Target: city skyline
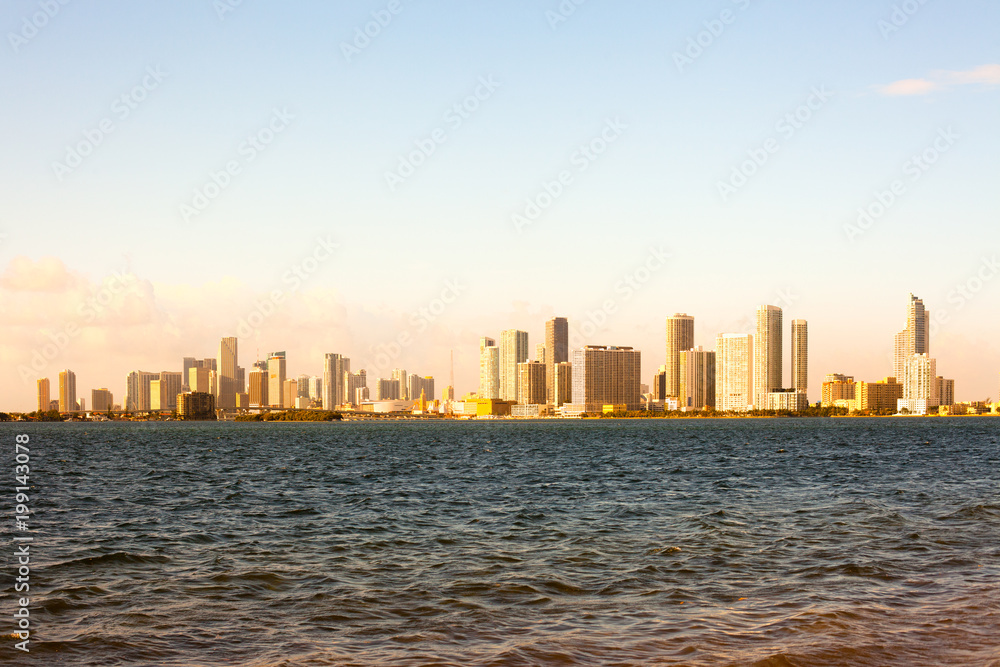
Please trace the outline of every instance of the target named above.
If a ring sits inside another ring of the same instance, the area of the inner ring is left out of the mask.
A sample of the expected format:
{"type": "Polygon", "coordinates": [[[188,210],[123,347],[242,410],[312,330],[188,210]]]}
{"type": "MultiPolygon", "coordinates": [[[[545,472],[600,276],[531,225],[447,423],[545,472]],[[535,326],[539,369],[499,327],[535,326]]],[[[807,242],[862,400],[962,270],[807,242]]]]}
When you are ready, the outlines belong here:
{"type": "MultiPolygon", "coordinates": [[[[575,357],[588,368],[595,350],[613,351],[616,359],[624,350],[635,356],[624,375],[633,385],[608,391],[611,396],[625,391],[628,401],[611,400],[639,409],[631,393],[644,384],[653,400],[673,399],[681,409],[717,408],[724,411],[756,409],[800,409],[821,401],[832,406],[834,399],[855,399],[852,388],[850,395],[828,395],[827,384],[832,379],[854,382],[854,378],[832,370],[824,374],[821,393],[808,395],[809,344],[807,319],[790,320],[790,373],[784,374],[784,312],[780,307],[766,304],[756,308],[755,333],[724,332],[716,336],[716,350],[707,350],[691,337],[696,317],[682,313],[665,317],[666,364],[648,378],[642,374],[641,351],[632,347],[587,345],[569,349],[570,362],[575,357]],[[676,355],[677,385],[669,390],[670,356],[676,355]],[[663,375],[663,390],[656,387],[663,375]]],[[[286,381],[286,351],[268,353],[266,360],[256,360],[249,374],[239,363],[236,337],[222,337],[218,359],[183,357],[182,365],[186,372],[129,371],[122,406],[132,412],[175,408],[177,393],[184,390],[214,394],[219,402],[226,390],[233,392],[232,406],[216,405],[221,408],[284,408],[309,407],[309,402],[298,404],[296,397],[311,397],[327,411],[372,400],[435,400],[435,376],[421,376],[396,367],[388,378],[370,374],[363,368],[352,374],[350,357],[335,353],[325,353],[321,375],[294,374],[286,381]]],[[[468,392],[450,385],[444,394],[451,400],[467,395],[526,404],[550,404],[557,409],[571,399],[550,400],[549,387],[562,382],[553,374],[556,367],[566,366],[564,395],[591,396],[591,373],[574,380],[572,363],[547,364],[554,356],[546,352],[548,345],[559,349],[574,330],[566,318],[556,317],[545,322],[546,343],[536,343],[535,360],[528,360],[529,332],[512,329],[501,331],[501,347],[490,336],[479,337],[478,381],[468,392]],[[501,384],[502,365],[511,368],[501,384]]],[[[899,384],[900,409],[923,412],[945,398],[955,403],[955,379],[937,376],[937,360],[929,355],[930,314],[920,298],[910,293],[906,309],[906,328],[893,336],[893,374],[882,378],[899,384]]],[[[66,368],[58,375],[58,404],[61,412],[72,411],[76,394],[76,373],[66,368]]],[[[48,404],[49,378],[38,378],[33,395],[39,409],[48,404]]],[[[113,391],[94,387],[92,404],[112,405],[113,391]]],[[[596,399],[571,401],[582,405],[596,399]]],[[[605,368],[603,360],[595,368],[605,368]]]]}
{"type": "Polygon", "coordinates": [[[1000,350],[995,321],[1000,269],[993,177],[1000,140],[1000,61],[993,46],[1000,6],[922,3],[899,16],[892,1],[787,7],[737,0],[716,7],[646,2],[627,6],[514,1],[500,5],[399,3],[386,24],[387,3],[273,5],[206,2],[66,4],[40,18],[38,0],[13,0],[0,7],[5,44],[0,73],[18,95],[0,110],[6,132],[0,248],[0,406],[30,410],[35,380],[72,367],[81,387],[106,387],[136,369],[162,370],[163,360],[216,355],[218,338],[236,337],[243,358],[286,349],[289,377],[308,372],[331,350],[341,351],[374,379],[399,366],[447,376],[453,349],[456,384],[474,387],[480,354],[468,341],[510,329],[528,331],[532,345],[545,340],[544,321],[568,318],[570,346],[622,344],[644,351],[643,381],[660,366],[665,316],[692,313],[695,343],[709,349],[718,333],[755,331],[753,304],[773,304],[810,322],[809,398],[815,399],[827,371],[874,379],[891,375],[895,350],[883,331],[899,332],[898,299],[912,291],[928,304],[933,355],[965,398],[996,397],[1000,350]]]}

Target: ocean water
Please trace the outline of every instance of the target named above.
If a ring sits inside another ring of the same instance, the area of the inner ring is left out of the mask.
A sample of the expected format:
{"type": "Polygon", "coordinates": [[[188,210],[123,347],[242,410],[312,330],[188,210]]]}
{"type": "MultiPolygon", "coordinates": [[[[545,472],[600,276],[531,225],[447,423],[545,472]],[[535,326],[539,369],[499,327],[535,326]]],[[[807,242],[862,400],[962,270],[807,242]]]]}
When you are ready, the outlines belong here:
{"type": "Polygon", "coordinates": [[[2,424],[10,472],[15,432],[31,434],[32,542],[30,655],[14,650],[12,514],[5,522],[3,643],[0,663],[53,665],[1000,665],[1000,419],[908,419],[595,421],[394,423],[2,424]]]}

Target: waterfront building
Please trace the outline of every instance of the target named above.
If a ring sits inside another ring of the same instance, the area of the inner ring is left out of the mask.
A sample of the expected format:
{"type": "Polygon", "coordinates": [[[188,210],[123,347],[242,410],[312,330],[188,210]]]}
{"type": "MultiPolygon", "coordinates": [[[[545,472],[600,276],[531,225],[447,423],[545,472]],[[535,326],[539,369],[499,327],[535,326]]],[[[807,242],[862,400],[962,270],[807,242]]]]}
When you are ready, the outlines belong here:
{"type": "Polygon", "coordinates": [[[694,317],[683,313],[676,313],[666,319],[666,352],[664,394],[658,397],[658,401],[668,397],[675,398],[680,397],[680,387],[681,379],[680,375],[679,356],[680,352],[694,348],[694,317]]]}
{"type": "Polygon", "coordinates": [[[783,315],[780,307],[769,305],[763,305],[758,308],[756,315],[756,332],[754,340],[753,368],[754,406],[758,408],[765,408],[767,401],[767,393],[781,391],[783,387],[783,343],[783,315]]]}
{"type": "Polygon", "coordinates": [[[528,332],[516,330],[506,330],[501,333],[499,360],[499,373],[500,397],[504,400],[517,402],[517,387],[518,383],[517,364],[527,361],[528,357],[528,332]]]}
{"type": "Polygon", "coordinates": [[[752,408],[754,400],[754,337],[750,334],[727,333],[718,335],[716,343],[716,409],[723,411],[746,411],[752,408]]]}
{"type": "Polygon", "coordinates": [[[625,405],[627,410],[639,410],[642,406],[640,389],[641,353],[630,347],[588,345],[572,352],[572,361],[573,405],[583,405],[586,412],[601,412],[605,404],[625,405]]]}

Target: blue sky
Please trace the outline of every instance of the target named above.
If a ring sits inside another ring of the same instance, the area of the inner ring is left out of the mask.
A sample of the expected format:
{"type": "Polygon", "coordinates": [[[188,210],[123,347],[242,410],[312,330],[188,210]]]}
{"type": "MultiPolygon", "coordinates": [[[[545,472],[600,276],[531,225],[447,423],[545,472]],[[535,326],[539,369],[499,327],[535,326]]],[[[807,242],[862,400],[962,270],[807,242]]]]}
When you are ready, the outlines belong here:
{"type": "MultiPolygon", "coordinates": [[[[632,345],[643,350],[644,379],[663,363],[663,317],[680,310],[695,315],[697,342],[713,349],[715,334],[742,328],[757,306],[786,295],[785,319],[806,318],[811,324],[811,398],[817,399],[823,373],[843,372],[874,380],[889,373],[888,347],[903,321],[909,291],[948,316],[931,342],[942,375],[955,378],[960,399],[997,397],[1000,359],[995,317],[1000,281],[986,279],[970,299],[957,299],[955,287],[975,280],[999,247],[997,182],[1000,6],[989,2],[669,3],[586,1],[556,24],[560,2],[242,2],[219,16],[227,1],[85,3],[10,2],[0,8],[3,151],[0,208],[3,368],[14,369],[79,315],[79,304],[117,270],[134,277],[131,290],[59,350],[37,374],[52,376],[65,366],[78,369],[81,389],[107,385],[119,396],[128,369],[172,370],[184,355],[209,356],[270,291],[289,291],[274,315],[241,342],[241,364],[249,365],[255,350],[288,349],[290,372],[318,373],[323,351],[349,354],[358,366],[401,332],[415,335],[392,364],[445,379],[449,351],[454,348],[459,392],[475,389],[477,338],[517,326],[539,343],[547,317],[560,314],[582,324],[610,298],[616,307],[587,342],[632,345]],[[315,251],[318,238],[333,238],[339,249],[292,292],[283,276],[315,251]],[[511,220],[564,172],[568,183],[536,220],[519,231],[511,220]],[[239,169],[204,210],[185,218],[181,210],[230,161],[239,169]],[[883,215],[853,240],[845,230],[898,180],[901,192],[883,215]],[[671,256],[631,295],[615,287],[646,261],[652,247],[671,256]],[[390,189],[385,175],[428,140],[436,147],[412,174],[390,189]],[[465,288],[424,330],[413,316],[440,296],[450,279],[465,288]],[[763,149],[768,158],[724,201],[718,186],[763,149]],[[54,165],[102,127],[113,129],[69,172],[54,165]],[[374,16],[392,19],[348,58],[343,51],[374,16]],[[278,109],[282,128],[250,161],[246,142],[272,124],[278,109]],[[617,129],[602,154],[581,161],[579,148],[600,138],[610,122],[617,129]],[[927,151],[936,159],[913,181],[911,158],[927,151]],[[805,119],[790,133],[781,120],[797,112],[805,119]],[[454,114],[479,89],[464,117],[454,114]],[[697,56],[678,68],[676,53],[697,56]],[[45,24],[33,34],[24,21],[45,24]]],[[[31,384],[13,372],[0,391],[3,406],[30,408],[31,384]]]]}

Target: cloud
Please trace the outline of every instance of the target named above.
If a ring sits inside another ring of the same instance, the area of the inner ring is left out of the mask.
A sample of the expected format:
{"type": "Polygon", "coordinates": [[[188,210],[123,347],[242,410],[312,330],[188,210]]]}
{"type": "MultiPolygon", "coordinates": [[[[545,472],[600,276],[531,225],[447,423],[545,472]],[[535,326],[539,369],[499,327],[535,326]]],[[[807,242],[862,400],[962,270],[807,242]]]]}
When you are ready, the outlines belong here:
{"type": "Polygon", "coordinates": [[[1000,64],[987,64],[969,70],[961,71],[934,70],[928,78],[906,79],[897,81],[884,85],[876,86],[876,90],[885,96],[902,96],[925,95],[935,91],[940,91],[954,86],[978,84],[984,86],[1000,86],[1000,64]]]}
{"type": "Polygon", "coordinates": [[[10,261],[0,280],[0,287],[16,291],[49,292],[61,292],[81,283],[82,279],[69,271],[61,260],[53,257],[43,257],[36,262],[27,257],[19,256],[10,261]]]}

